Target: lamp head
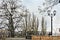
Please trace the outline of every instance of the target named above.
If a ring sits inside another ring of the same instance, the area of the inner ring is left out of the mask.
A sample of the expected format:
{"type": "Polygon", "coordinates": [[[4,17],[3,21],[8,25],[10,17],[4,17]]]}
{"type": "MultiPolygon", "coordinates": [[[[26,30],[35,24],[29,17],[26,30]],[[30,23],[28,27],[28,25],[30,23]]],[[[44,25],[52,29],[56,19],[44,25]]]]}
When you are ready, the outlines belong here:
{"type": "Polygon", "coordinates": [[[56,10],[53,11],[55,17],[56,14],[56,10]]]}
{"type": "Polygon", "coordinates": [[[49,16],[51,11],[49,9],[47,12],[49,16]]]}

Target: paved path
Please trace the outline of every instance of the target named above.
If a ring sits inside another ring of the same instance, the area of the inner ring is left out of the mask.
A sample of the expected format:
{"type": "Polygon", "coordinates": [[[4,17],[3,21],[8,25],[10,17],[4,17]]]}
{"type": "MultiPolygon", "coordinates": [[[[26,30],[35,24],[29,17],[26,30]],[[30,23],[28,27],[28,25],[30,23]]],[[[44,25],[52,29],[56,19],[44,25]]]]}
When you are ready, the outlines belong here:
{"type": "Polygon", "coordinates": [[[19,38],[6,38],[6,40],[29,40],[31,39],[19,38]]]}

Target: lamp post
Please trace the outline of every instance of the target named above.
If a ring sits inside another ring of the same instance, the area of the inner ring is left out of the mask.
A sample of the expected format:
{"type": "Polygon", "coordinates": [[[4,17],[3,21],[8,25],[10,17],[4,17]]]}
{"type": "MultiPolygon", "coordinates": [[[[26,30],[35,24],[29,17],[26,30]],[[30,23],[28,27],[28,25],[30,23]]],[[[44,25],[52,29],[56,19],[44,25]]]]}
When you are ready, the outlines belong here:
{"type": "Polygon", "coordinates": [[[49,13],[51,12],[49,9],[47,12],[49,17],[50,15],[51,19],[51,31],[50,35],[52,35],[53,31],[53,18],[56,14],[56,10],[53,11],[53,13],[49,13]]]}

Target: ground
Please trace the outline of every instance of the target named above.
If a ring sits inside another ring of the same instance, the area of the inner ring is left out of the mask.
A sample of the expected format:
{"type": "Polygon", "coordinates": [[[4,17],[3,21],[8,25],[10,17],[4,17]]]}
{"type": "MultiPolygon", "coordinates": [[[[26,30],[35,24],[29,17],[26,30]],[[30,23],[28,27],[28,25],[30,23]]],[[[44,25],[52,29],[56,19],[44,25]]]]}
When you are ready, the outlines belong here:
{"type": "Polygon", "coordinates": [[[6,38],[6,40],[31,40],[31,39],[19,38],[6,38]]]}

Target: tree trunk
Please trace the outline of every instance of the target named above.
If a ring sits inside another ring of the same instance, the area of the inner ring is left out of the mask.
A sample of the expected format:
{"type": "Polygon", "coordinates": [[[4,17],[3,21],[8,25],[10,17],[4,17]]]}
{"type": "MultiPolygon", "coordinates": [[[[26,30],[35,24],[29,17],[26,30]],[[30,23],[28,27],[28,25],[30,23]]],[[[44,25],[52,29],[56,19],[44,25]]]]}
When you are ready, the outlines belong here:
{"type": "Polygon", "coordinates": [[[14,29],[13,22],[12,15],[10,13],[9,22],[9,30],[11,35],[9,36],[14,37],[14,29]]]}
{"type": "Polygon", "coordinates": [[[9,32],[11,32],[11,37],[14,37],[14,30],[9,32]]]}

